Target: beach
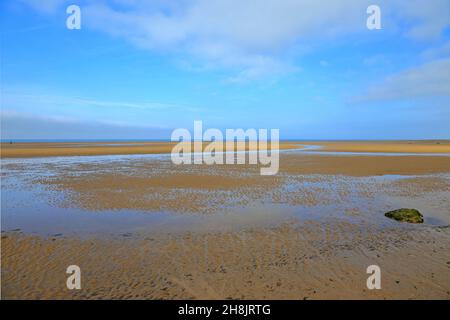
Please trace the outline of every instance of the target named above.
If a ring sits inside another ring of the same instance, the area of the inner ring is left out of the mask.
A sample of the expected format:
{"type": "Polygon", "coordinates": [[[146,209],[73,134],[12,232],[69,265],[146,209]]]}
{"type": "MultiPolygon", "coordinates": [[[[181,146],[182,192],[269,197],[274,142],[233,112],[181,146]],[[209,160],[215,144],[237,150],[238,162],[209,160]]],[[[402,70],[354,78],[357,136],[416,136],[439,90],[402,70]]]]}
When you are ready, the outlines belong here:
{"type": "Polygon", "coordinates": [[[296,299],[449,299],[449,268],[448,253],[450,232],[448,228],[400,231],[395,229],[378,230],[369,228],[361,230],[351,224],[324,225],[308,224],[298,229],[289,225],[282,225],[272,229],[248,230],[237,232],[171,235],[107,240],[90,239],[42,238],[10,234],[1,241],[4,254],[3,291],[4,298],[36,299],[296,299]],[[69,292],[65,286],[66,277],[65,268],[75,263],[80,266],[82,273],[82,290],[69,292]],[[376,262],[383,269],[382,290],[368,290],[366,286],[366,267],[376,262]]]}
{"type": "Polygon", "coordinates": [[[280,144],[280,171],[274,176],[260,176],[259,165],[173,165],[169,153],[174,144],[160,142],[62,143],[24,143],[2,144],[2,299],[353,299],[450,299],[450,141],[437,141],[287,141],[280,144]],[[418,209],[424,216],[424,224],[401,223],[384,217],[385,212],[405,207],[418,209]],[[82,275],[82,290],[66,289],[66,267],[74,264],[80,267],[82,275]],[[378,264],[382,273],[382,290],[368,290],[366,268],[378,264]]]}
{"type": "MultiPolygon", "coordinates": [[[[120,141],[98,142],[93,141],[85,142],[16,142],[1,142],[1,158],[43,157],[54,156],[114,155],[137,154],[153,154],[170,153],[177,142],[162,142],[129,141],[123,142],[120,141]]],[[[320,146],[322,150],[344,152],[373,152],[384,153],[388,152],[401,153],[450,153],[450,142],[447,140],[430,140],[426,141],[285,141],[280,143],[280,150],[302,148],[302,146],[320,146]]],[[[204,147],[209,143],[204,142],[204,147]]],[[[244,150],[249,150],[248,145],[244,150]]],[[[235,150],[243,151],[237,148],[235,150]]]]}
{"type": "MultiPolygon", "coordinates": [[[[50,143],[42,142],[35,143],[23,142],[7,143],[5,142],[1,143],[1,157],[4,158],[43,157],[62,156],[82,156],[105,155],[149,154],[169,154],[178,142],[136,142],[128,141],[126,142],[55,142],[50,143]]],[[[300,148],[296,143],[286,142],[280,145],[279,149],[289,149],[300,148]]],[[[248,145],[242,148],[235,144],[234,151],[241,151],[256,150],[256,147],[251,147],[248,145]]],[[[194,144],[189,142],[183,144],[194,150],[194,144]]],[[[204,142],[203,148],[210,143],[204,142]]]]}
{"type": "MultiPolygon", "coordinates": [[[[200,0],[142,1],[132,0],[70,1],[54,0],[3,1],[1,6],[0,103],[0,300],[150,300],[152,313],[181,318],[283,318],[283,314],[299,314],[309,308],[316,314],[333,309],[333,314],[354,312],[351,300],[450,300],[450,0],[421,1],[295,0],[278,1],[200,0]],[[350,300],[322,308],[302,300],[350,300]]],[[[418,312],[402,303],[402,314],[418,312]]]]}

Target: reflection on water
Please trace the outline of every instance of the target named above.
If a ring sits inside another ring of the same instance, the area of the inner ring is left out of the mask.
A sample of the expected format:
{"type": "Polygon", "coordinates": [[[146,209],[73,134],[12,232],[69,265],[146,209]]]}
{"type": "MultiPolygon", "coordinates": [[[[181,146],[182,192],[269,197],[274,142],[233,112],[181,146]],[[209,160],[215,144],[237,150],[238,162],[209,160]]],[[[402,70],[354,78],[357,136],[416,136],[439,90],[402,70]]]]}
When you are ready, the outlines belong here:
{"type": "MultiPolygon", "coordinates": [[[[187,213],[179,214],[167,212],[149,212],[134,210],[113,210],[91,211],[75,208],[64,208],[49,204],[50,193],[57,192],[46,190],[37,184],[30,188],[20,189],[20,183],[16,182],[14,188],[6,187],[2,189],[2,231],[7,231],[19,229],[23,232],[44,235],[65,234],[78,234],[85,235],[126,233],[143,231],[150,232],[164,231],[164,232],[216,230],[223,231],[240,228],[249,228],[269,225],[285,221],[296,216],[293,209],[282,205],[269,205],[261,206],[255,205],[247,207],[210,215],[187,213]]],[[[59,191],[59,196],[64,197],[63,193],[59,191]]]]}

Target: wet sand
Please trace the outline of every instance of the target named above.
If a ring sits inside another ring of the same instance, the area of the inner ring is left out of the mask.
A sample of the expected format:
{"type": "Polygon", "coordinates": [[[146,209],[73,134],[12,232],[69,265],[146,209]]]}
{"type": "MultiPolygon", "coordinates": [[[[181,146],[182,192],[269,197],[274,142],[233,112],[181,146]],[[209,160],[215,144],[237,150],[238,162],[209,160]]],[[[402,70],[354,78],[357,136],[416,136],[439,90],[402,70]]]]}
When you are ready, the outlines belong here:
{"type": "Polygon", "coordinates": [[[293,155],[281,156],[280,171],[289,174],[332,174],[337,175],[360,176],[395,175],[421,175],[425,174],[450,172],[450,157],[446,156],[406,156],[400,155],[396,156],[388,155],[378,155],[374,154],[370,155],[333,155],[327,156],[326,152],[320,155],[306,155],[302,157],[297,157],[293,155]]]}
{"type": "Polygon", "coordinates": [[[346,223],[326,223],[311,223],[298,226],[287,224],[271,229],[260,229],[221,233],[188,233],[177,235],[135,237],[111,240],[60,238],[41,238],[9,233],[2,237],[2,298],[39,299],[315,299],[449,299],[450,259],[445,253],[450,247],[450,228],[377,229],[373,226],[364,227],[346,223]],[[65,270],[70,264],[77,264],[81,269],[82,289],[70,291],[65,288],[66,277],[65,270]],[[382,290],[368,290],[366,286],[366,267],[373,264],[379,265],[382,271],[382,290]]]}
{"type": "Polygon", "coordinates": [[[362,152],[385,153],[450,153],[450,140],[422,140],[418,141],[318,141],[314,142],[310,141],[304,143],[307,144],[320,145],[323,151],[346,152],[362,152]]]}
{"type": "MultiPolygon", "coordinates": [[[[175,142],[75,142],[29,143],[24,143],[18,142],[13,144],[5,143],[1,143],[1,158],[45,157],[64,156],[84,156],[107,155],[147,154],[166,154],[171,152],[173,148],[177,143],[175,142]]],[[[302,148],[296,144],[289,142],[282,142],[279,146],[279,150],[302,148]]],[[[246,150],[255,150],[257,149],[247,146],[243,148],[236,147],[235,150],[241,151],[246,150]]],[[[204,143],[205,147],[209,143],[204,143]]],[[[192,151],[194,149],[192,144],[192,151]]]]}
{"type": "MultiPolygon", "coordinates": [[[[1,158],[41,157],[56,156],[77,156],[100,155],[150,154],[157,154],[170,153],[176,143],[170,142],[65,142],[37,143],[15,142],[12,144],[5,142],[1,144],[1,158]]],[[[311,146],[321,146],[320,151],[346,152],[405,153],[450,153],[450,140],[425,140],[423,141],[282,141],[279,146],[280,150],[302,148],[302,145],[311,146]]],[[[250,150],[247,145],[246,150],[250,150]]]]}
{"type": "MultiPolygon", "coordinates": [[[[168,156],[74,157],[2,160],[2,203],[5,189],[36,189],[36,201],[44,202],[62,212],[68,208],[77,208],[94,217],[116,210],[140,210],[145,217],[167,210],[167,217],[187,217],[178,228],[172,229],[162,226],[151,230],[144,223],[137,229],[123,229],[105,234],[76,235],[64,232],[56,225],[52,235],[35,234],[25,231],[2,230],[2,298],[41,299],[183,299],[450,299],[450,161],[448,156],[412,155],[362,155],[330,154],[296,151],[280,152],[280,173],[274,176],[259,176],[259,166],[235,165],[173,165],[168,156]],[[418,209],[426,216],[424,225],[413,225],[396,222],[383,217],[387,210],[410,206],[418,209]],[[68,291],[65,286],[67,265],[78,264],[82,271],[82,291],[68,291]],[[368,290],[366,286],[366,267],[373,264],[379,265],[382,271],[382,290],[368,290]],[[257,204],[251,215],[239,210],[257,204]]],[[[2,208],[10,218],[21,204],[20,199],[8,198],[16,202],[2,208]]],[[[413,149],[399,149],[409,153],[413,149]]],[[[388,146],[382,152],[391,152],[388,146]]]]}
{"type": "MultiPolygon", "coordinates": [[[[49,171],[48,175],[34,178],[30,183],[37,184],[54,191],[67,194],[64,200],[52,199],[53,202],[65,207],[78,207],[93,211],[126,209],[150,211],[172,211],[180,213],[208,213],[220,211],[223,207],[248,205],[254,202],[261,202],[309,205],[317,205],[332,202],[336,203],[341,199],[345,200],[344,195],[352,193],[356,188],[369,194],[374,194],[379,191],[394,194],[407,188],[408,184],[401,188],[377,184],[369,180],[359,180],[350,178],[390,175],[425,176],[420,178],[421,190],[429,189],[444,192],[450,192],[450,185],[447,179],[435,175],[450,172],[450,157],[416,156],[332,156],[303,154],[299,152],[280,155],[280,173],[273,176],[260,176],[259,166],[239,165],[174,165],[167,159],[151,160],[145,159],[96,161],[69,165],[65,163],[48,165],[42,169],[49,171]],[[339,193],[334,197],[330,196],[335,193],[339,193]]],[[[15,170],[20,171],[24,168],[18,166],[15,170]]]]}

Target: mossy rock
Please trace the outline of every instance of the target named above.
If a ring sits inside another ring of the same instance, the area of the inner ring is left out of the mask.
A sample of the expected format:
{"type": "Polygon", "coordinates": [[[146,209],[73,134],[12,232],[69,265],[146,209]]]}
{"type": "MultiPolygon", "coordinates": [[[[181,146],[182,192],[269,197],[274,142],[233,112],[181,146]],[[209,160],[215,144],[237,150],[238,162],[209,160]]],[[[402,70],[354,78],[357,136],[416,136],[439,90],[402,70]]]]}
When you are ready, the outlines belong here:
{"type": "Polygon", "coordinates": [[[424,221],[422,214],[418,211],[419,210],[413,209],[402,208],[396,210],[390,211],[386,213],[385,214],[386,217],[402,222],[417,223],[423,223],[424,221]]]}

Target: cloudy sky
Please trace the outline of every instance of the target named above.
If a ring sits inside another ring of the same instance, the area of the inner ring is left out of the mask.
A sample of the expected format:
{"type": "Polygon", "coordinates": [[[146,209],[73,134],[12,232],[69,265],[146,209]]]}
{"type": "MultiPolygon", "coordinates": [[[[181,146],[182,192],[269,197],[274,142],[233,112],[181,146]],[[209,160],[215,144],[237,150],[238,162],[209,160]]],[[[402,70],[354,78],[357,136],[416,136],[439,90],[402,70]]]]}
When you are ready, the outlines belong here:
{"type": "Polygon", "coordinates": [[[450,138],[450,0],[331,0],[327,1],[305,0],[113,0],[109,1],[21,0],[0,1],[1,47],[1,130],[3,139],[119,139],[148,138],[169,139],[172,129],[181,127],[192,128],[194,120],[203,120],[204,127],[227,128],[279,128],[281,138],[326,139],[417,139],[450,138]],[[66,7],[76,3],[81,9],[81,30],[69,30],[66,26],[66,7]],[[381,8],[382,30],[368,30],[366,8],[374,3],[381,8]]]}

